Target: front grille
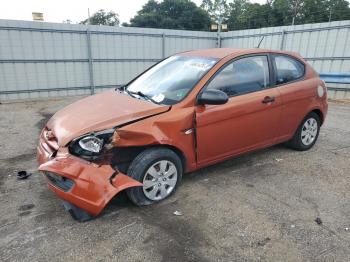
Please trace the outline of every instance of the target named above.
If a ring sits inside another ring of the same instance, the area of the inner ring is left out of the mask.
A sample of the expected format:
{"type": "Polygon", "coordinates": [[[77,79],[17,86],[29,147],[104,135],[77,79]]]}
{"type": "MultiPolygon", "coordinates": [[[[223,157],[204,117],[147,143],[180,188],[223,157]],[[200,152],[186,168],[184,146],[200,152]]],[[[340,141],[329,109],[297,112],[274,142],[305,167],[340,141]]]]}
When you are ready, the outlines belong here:
{"type": "Polygon", "coordinates": [[[53,185],[66,192],[68,192],[74,185],[74,181],[65,177],[57,175],[53,173],[49,172],[45,172],[44,174],[53,185]]]}

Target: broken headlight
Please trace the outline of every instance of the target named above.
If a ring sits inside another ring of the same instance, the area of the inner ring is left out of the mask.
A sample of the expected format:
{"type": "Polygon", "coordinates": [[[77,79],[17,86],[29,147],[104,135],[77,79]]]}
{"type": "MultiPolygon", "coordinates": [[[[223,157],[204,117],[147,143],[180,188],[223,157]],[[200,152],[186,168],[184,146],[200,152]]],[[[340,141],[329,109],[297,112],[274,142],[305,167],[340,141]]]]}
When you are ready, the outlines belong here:
{"type": "Polygon", "coordinates": [[[94,133],[89,134],[78,138],[72,141],[69,146],[69,150],[71,154],[87,159],[91,160],[92,159],[97,159],[101,154],[105,145],[110,143],[111,141],[112,136],[115,131],[115,129],[108,129],[110,130],[106,130],[94,133]]]}
{"type": "Polygon", "coordinates": [[[79,140],[79,145],[82,149],[95,153],[100,153],[102,149],[103,145],[103,140],[97,137],[93,136],[88,136],[79,140]]]}

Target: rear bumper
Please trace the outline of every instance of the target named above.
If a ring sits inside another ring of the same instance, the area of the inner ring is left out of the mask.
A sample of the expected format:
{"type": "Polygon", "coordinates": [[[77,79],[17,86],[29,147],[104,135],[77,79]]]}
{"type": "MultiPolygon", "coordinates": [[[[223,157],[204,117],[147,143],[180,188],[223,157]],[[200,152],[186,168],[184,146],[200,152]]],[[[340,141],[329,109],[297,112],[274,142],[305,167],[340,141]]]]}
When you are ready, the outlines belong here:
{"type": "Polygon", "coordinates": [[[142,186],[141,183],[121,173],[117,173],[110,165],[98,165],[84,160],[70,154],[66,148],[59,148],[54,158],[51,153],[46,151],[40,142],[37,151],[37,158],[40,165],[38,169],[44,173],[54,174],[54,176],[62,177],[69,181],[73,181],[71,187],[67,188],[61,186],[52,179],[46,178],[48,183],[48,187],[62,199],[84,210],[92,216],[98,215],[112,198],[121,191],[129,187],[142,186]]]}

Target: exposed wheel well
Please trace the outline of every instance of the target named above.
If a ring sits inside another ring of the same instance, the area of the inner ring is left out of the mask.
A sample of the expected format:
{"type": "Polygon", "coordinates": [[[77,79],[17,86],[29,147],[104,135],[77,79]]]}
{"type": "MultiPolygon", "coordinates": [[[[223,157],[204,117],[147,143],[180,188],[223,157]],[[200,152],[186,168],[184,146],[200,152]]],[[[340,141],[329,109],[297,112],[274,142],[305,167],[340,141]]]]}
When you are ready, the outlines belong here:
{"type": "Polygon", "coordinates": [[[123,173],[126,174],[131,163],[136,157],[138,155],[143,151],[149,148],[154,147],[164,147],[168,148],[177,154],[181,160],[183,168],[183,172],[185,172],[186,166],[186,159],[182,151],[175,147],[170,145],[164,145],[159,144],[155,145],[142,146],[126,147],[117,147],[113,149],[111,163],[112,167],[116,168],[117,169],[123,173]]]}
{"type": "Polygon", "coordinates": [[[322,125],[324,121],[324,117],[322,112],[320,111],[322,110],[316,109],[312,110],[314,111],[310,111],[316,113],[320,118],[321,122],[321,126],[322,125]]]}

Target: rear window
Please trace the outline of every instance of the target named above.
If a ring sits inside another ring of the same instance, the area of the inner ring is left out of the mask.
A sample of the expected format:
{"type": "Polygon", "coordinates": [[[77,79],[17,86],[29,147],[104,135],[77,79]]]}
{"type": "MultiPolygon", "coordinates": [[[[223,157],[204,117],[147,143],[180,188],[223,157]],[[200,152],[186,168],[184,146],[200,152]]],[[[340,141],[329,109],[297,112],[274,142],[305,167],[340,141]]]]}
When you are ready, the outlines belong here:
{"type": "Polygon", "coordinates": [[[274,56],[274,57],[276,69],[276,84],[283,84],[294,81],[303,77],[304,76],[305,68],[304,64],[293,58],[288,56],[278,55],[274,56]]]}

